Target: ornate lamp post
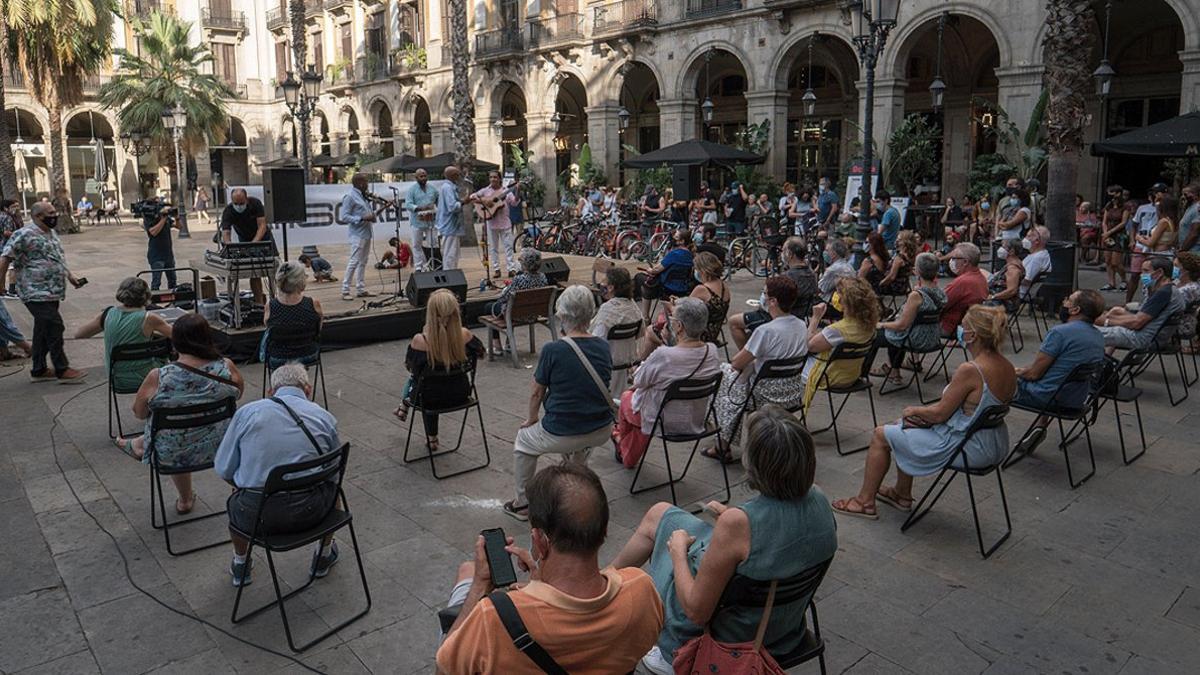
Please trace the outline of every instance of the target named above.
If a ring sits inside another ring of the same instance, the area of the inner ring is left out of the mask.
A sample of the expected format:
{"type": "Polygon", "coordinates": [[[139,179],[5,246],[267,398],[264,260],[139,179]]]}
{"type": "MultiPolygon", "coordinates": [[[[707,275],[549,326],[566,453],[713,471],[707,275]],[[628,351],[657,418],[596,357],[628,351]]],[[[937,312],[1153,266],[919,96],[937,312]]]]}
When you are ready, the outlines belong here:
{"type": "Polygon", "coordinates": [[[819,34],[815,34],[809,39],[808,48],[808,65],[806,77],[807,87],[805,92],[802,97],[803,112],[805,117],[811,117],[815,114],[817,98],[812,86],[813,64],[813,50],[814,44],[819,34]]]}
{"type": "Polygon", "coordinates": [[[845,0],[841,7],[844,17],[848,17],[853,28],[854,41],[865,71],[863,162],[864,172],[860,195],[860,211],[857,230],[860,251],[871,229],[870,217],[871,177],[873,169],[873,141],[872,136],[875,68],[885,46],[888,34],[896,26],[900,0],[845,0]]]}
{"type": "Polygon", "coordinates": [[[946,23],[948,17],[948,13],[944,12],[939,16],[938,22],[937,45],[937,56],[935,76],[929,87],[932,100],[932,106],[934,111],[938,111],[943,107],[946,85],[942,78],[942,56],[944,31],[946,23]]]}
{"type": "Polygon", "coordinates": [[[1108,56],[1112,2],[1109,0],[1105,6],[1105,17],[1103,53],[1099,66],[1092,74],[1096,85],[1096,94],[1103,99],[1111,93],[1111,88],[1116,72],[1109,61],[1108,56]]]}
{"type": "Polygon", "coordinates": [[[289,71],[285,80],[280,84],[288,110],[295,120],[299,121],[300,125],[298,136],[300,147],[300,161],[304,169],[305,183],[309,181],[312,165],[310,122],[314,114],[320,93],[320,87],[323,77],[310,66],[301,73],[299,81],[294,78],[293,73],[289,71]]]}
{"type": "Polygon", "coordinates": [[[187,228],[186,213],[186,186],[184,180],[184,169],[180,149],[180,143],[186,130],[187,122],[187,113],[178,102],[172,108],[166,109],[161,113],[161,118],[164,129],[170,132],[173,143],[177,173],[178,191],[177,207],[178,211],[178,237],[182,239],[191,237],[187,228]]]}
{"type": "Polygon", "coordinates": [[[705,84],[706,96],[700,106],[703,121],[706,126],[712,122],[714,114],[715,106],[707,92],[711,84],[709,73],[709,65],[717,50],[710,48],[705,54],[705,84]]]}

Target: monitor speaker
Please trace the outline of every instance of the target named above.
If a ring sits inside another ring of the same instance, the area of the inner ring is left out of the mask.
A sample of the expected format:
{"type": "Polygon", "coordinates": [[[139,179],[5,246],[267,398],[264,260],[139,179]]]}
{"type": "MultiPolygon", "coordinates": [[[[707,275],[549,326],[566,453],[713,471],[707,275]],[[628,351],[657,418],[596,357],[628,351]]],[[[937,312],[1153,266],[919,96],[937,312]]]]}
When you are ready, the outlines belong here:
{"type": "Polygon", "coordinates": [[[408,302],[415,307],[425,307],[430,294],[439,289],[445,288],[451,290],[457,297],[460,303],[465,303],[467,299],[467,282],[463,271],[458,269],[423,272],[415,272],[409,278],[405,292],[408,302]]]}
{"type": "Polygon", "coordinates": [[[697,165],[675,165],[672,172],[672,186],[674,199],[678,201],[696,199],[700,198],[701,166],[697,165]]]}
{"type": "Polygon", "coordinates": [[[290,167],[264,169],[263,174],[264,206],[267,223],[303,223],[307,221],[304,173],[303,169],[290,167]]]}
{"type": "Polygon", "coordinates": [[[552,258],[543,258],[540,271],[544,274],[551,283],[566,283],[569,279],[570,273],[570,269],[565,260],[561,257],[554,257],[552,258]]]}

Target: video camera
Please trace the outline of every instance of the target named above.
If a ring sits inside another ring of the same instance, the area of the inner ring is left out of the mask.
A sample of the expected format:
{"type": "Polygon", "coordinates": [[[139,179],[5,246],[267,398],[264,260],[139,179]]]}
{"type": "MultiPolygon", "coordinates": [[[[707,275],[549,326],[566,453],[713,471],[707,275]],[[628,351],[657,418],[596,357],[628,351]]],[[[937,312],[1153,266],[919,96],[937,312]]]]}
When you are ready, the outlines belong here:
{"type": "Polygon", "coordinates": [[[178,208],[169,203],[157,198],[151,198],[135,202],[130,205],[130,210],[133,215],[145,218],[156,218],[165,214],[168,218],[175,219],[178,215],[178,208]]]}

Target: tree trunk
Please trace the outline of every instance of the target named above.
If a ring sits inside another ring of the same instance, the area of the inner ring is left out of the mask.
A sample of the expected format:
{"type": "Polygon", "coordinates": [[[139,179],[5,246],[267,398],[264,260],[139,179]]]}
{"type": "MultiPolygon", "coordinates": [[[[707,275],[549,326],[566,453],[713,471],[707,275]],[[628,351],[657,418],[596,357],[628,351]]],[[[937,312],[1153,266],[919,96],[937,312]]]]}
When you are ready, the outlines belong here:
{"type": "Polygon", "coordinates": [[[50,183],[51,200],[58,211],[58,224],[56,229],[70,234],[79,232],[79,226],[74,222],[71,197],[67,184],[66,174],[67,168],[63,131],[62,107],[56,96],[52,95],[52,100],[47,109],[49,122],[48,129],[48,149],[46,160],[50,183]]]}
{"type": "MultiPolygon", "coordinates": [[[[456,164],[460,167],[463,179],[458,186],[461,194],[466,192],[465,184],[470,175],[475,142],[474,108],[470,93],[468,62],[468,34],[466,0],[449,0],[451,38],[452,82],[451,95],[453,100],[452,127],[453,150],[456,164]]],[[[465,234],[465,246],[476,246],[478,242],[471,211],[464,210],[465,234]]]]}
{"type": "MultiPolygon", "coordinates": [[[[0,114],[0,196],[9,199],[20,201],[13,152],[11,146],[12,142],[5,115],[0,114]]],[[[6,110],[5,103],[5,94],[3,78],[3,68],[11,67],[7,55],[7,27],[4,17],[0,14],[0,111],[6,110]]]]}
{"type": "Polygon", "coordinates": [[[1076,184],[1081,153],[1077,151],[1059,149],[1051,151],[1048,157],[1047,174],[1047,187],[1044,210],[1044,224],[1050,231],[1052,240],[1061,241],[1075,241],[1075,210],[1074,199],[1076,192],[1076,184]]]}
{"type": "MultiPolygon", "coordinates": [[[[305,70],[307,59],[305,20],[305,4],[303,0],[291,0],[288,8],[292,43],[294,77],[303,82],[302,76],[305,70]]],[[[308,114],[301,113],[298,117],[299,158],[304,171],[304,183],[311,183],[312,164],[311,133],[311,119],[308,114]]]]}
{"type": "Polygon", "coordinates": [[[1086,106],[1086,96],[1091,88],[1091,57],[1094,37],[1089,27],[1094,23],[1094,9],[1089,0],[1049,0],[1047,7],[1046,34],[1044,40],[1048,99],[1046,111],[1046,132],[1048,156],[1048,182],[1044,218],[1053,240],[1074,241],[1074,198],[1079,162],[1084,142],[1084,135],[1091,122],[1086,106]]]}

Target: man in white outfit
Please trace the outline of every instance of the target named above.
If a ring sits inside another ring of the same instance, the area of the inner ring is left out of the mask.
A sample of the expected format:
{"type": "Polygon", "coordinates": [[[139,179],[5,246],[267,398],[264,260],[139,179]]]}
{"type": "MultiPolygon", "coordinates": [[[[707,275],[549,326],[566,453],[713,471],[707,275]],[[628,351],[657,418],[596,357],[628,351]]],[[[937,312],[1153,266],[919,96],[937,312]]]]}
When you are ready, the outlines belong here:
{"type": "Polygon", "coordinates": [[[459,269],[460,238],[464,233],[462,210],[463,201],[458,196],[457,183],[461,176],[461,171],[457,166],[451,165],[444,169],[445,182],[438,188],[436,227],[440,237],[443,260],[443,269],[459,269]]]}
{"type": "Polygon", "coordinates": [[[406,205],[410,212],[410,220],[412,227],[413,264],[416,271],[425,271],[429,269],[425,254],[425,248],[429,248],[432,253],[437,247],[436,232],[433,228],[438,202],[438,190],[428,184],[428,172],[424,169],[418,169],[415,173],[416,182],[410,188],[407,194],[406,205]]]}
{"type": "Polygon", "coordinates": [[[518,204],[518,198],[511,187],[507,189],[501,187],[501,176],[499,171],[494,170],[489,173],[489,185],[477,191],[470,196],[469,201],[485,203],[498,196],[503,196],[503,202],[493,215],[485,221],[490,264],[494,278],[501,278],[500,260],[503,255],[505,262],[504,272],[509,276],[515,276],[516,270],[513,260],[513,232],[508,207],[518,204]]]}
{"type": "Polygon", "coordinates": [[[355,174],[352,179],[352,190],[343,198],[338,216],[338,223],[347,225],[350,247],[350,254],[342,285],[342,300],[353,301],[355,297],[350,290],[352,279],[356,276],[357,297],[369,297],[375,295],[366,289],[365,278],[376,216],[365,196],[368,186],[367,177],[363,174],[355,174]]]}

